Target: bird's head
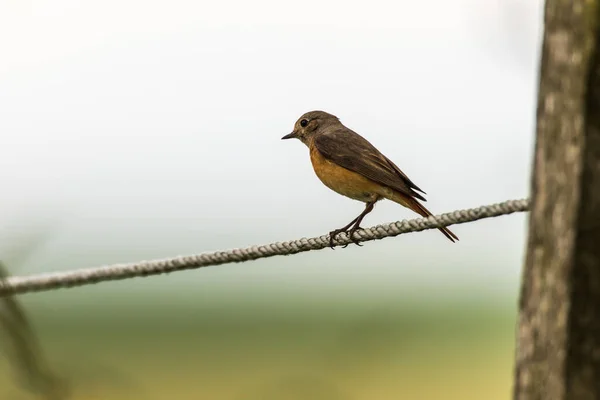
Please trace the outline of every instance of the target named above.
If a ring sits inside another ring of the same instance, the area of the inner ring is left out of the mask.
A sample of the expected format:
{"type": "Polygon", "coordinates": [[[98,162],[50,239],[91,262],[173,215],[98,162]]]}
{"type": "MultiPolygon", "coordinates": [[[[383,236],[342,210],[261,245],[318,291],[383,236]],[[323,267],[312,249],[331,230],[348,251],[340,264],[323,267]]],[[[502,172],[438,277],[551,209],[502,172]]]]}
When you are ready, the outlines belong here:
{"type": "Polygon", "coordinates": [[[300,140],[307,145],[308,143],[314,135],[327,132],[327,129],[334,126],[338,126],[340,123],[339,119],[334,115],[321,111],[312,111],[304,114],[297,120],[294,126],[294,130],[290,133],[281,138],[284,139],[290,139],[295,138],[300,140]]]}

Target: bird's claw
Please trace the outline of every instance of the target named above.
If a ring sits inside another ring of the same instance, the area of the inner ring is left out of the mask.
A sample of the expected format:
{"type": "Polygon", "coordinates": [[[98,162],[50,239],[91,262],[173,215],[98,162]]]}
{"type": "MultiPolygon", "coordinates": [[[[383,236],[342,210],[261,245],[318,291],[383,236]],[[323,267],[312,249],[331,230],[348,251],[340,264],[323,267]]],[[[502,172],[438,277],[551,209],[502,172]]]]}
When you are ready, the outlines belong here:
{"type": "MultiPolygon", "coordinates": [[[[360,247],[362,247],[362,243],[361,245],[359,241],[354,235],[356,232],[360,230],[364,230],[364,229],[358,226],[359,227],[355,227],[348,231],[348,236],[351,241],[355,244],[360,247]]],[[[347,247],[349,244],[349,243],[345,245],[344,244],[343,248],[347,247]]]]}
{"type": "MultiPolygon", "coordinates": [[[[336,237],[341,233],[346,232],[348,237],[351,241],[353,243],[357,245],[358,246],[362,247],[362,245],[359,241],[354,235],[357,231],[362,230],[360,231],[365,230],[361,227],[360,226],[356,227],[353,227],[353,228],[349,230],[345,229],[337,229],[331,232],[330,231],[329,237],[330,236],[329,244],[332,249],[334,249],[334,243],[333,243],[336,237]]],[[[341,247],[346,248],[349,244],[350,243],[348,243],[341,247]]]]}
{"type": "Polygon", "coordinates": [[[329,239],[329,245],[331,249],[334,249],[335,246],[334,243],[335,238],[341,233],[346,231],[342,229],[337,229],[335,230],[330,232],[329,234],[330,238],[329,239]]]}

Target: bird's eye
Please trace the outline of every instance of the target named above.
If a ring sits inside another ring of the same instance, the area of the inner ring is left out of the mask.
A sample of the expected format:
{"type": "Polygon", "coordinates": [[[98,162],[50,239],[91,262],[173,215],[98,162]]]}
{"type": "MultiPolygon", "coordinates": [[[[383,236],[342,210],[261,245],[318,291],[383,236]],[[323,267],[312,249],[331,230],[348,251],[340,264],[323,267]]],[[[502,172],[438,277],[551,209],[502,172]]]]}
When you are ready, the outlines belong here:
{"type": "Polygon", "coordinates": [[[304,119],[302,119],[300,123],[301,127],[306,127],[308,124],[308,120],[304,119]]]}

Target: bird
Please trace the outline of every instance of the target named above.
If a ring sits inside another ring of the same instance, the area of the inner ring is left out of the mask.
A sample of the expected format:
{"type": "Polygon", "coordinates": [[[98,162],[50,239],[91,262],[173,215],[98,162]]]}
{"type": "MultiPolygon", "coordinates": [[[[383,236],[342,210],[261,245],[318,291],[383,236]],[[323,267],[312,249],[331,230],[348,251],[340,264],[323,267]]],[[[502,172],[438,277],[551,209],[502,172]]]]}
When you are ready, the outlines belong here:
{"type": "MultiPolygon", "coordinates": [[[[280,139],[298,139],[308,147],[311,161],[314,171],[321,182],[330,189],[342,195],[365,203],[365,208],[360,214],[346,225],[329,233],[329,245],[333,250],[336,237],[341,233],[346,233],[352,242],[359,246],[359,241],[355,236],[365,216],[371,212],[378,201],[388,199],[405,207],[424,217],[428,217],[433,214],[419,202],[427,200],[423,197],[425,193],[395,164],[362,136],[343,125],[339,118],[324,111],[315,110],[305,113],[295,122],[293,131],[280,139]]],[[[446,227],[440,227],[439,230],[452,242],[459,241],[458,237],[446,227]]]]}

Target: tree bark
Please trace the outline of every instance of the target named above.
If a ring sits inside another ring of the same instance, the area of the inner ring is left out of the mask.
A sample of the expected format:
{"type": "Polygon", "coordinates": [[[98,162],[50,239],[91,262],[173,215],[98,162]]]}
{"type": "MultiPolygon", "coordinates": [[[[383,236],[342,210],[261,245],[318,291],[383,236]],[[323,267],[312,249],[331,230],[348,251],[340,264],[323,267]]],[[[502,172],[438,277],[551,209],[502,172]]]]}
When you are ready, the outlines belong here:
{"type": "Polygon", "coordinates": [[[537,132],[532,185],[532,209],[529,222],[529,239],[521,292],[517,339],[514,398],[518,400],[585,400],[600,399],[600,65],[597,48],[598,41],[599,0],[546,0],[545,27],[540,76],[537,115],[537,132]]]}

